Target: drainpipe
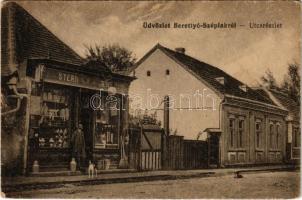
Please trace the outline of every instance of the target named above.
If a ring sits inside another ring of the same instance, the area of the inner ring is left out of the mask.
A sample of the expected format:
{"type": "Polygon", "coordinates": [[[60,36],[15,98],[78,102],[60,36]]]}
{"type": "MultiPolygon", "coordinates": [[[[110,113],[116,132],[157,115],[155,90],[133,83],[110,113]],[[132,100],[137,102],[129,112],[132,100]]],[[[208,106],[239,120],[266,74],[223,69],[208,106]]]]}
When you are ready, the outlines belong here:
{"type": "Polygon", "coordinates": [[[17,104],[16,108],[10,110],[6,112],[1,113],[1,116],[3,116],[13,113],[17,112],[20,108],[22,97],[15,95],[10,95],[6,97],[9,98],[17,98],[17,104]]]}
{"type": "Polygon", "coordinates": [[[14,95],[8,95],[7,98],[17,98],[17,104],[16,108],[13,109],[3,113],[1,113],[2,116],[6,116],[5,115],[17,112],[20,108],[22,98],[23,99],[24,98],[28,99],[30,97],[26,94],[23,94],[18,92],[17,89],[17,79],[16,77],[12,77],[7,84],[9,89],[11,89],[13,91],[14,95]]]}
{"type": "Polygon", "coordinates": [[[25,98],[26,98],[26,109],[24,133],[24,144],[23,161],[23,174],[25,175],[27,171],[27,167],[28,149],[28,137],[29,131],[30,113],[30,96],[29,94],[31,94],[31,81],[29,81],[27,85],[27,90],[28,94],[19,94],[25,98]]]}
{"type": "Polygon", "coordinates": [[[223,140],[226,140],[225,139],[225,134],[223,132],[223,123],[222,125],[223,112],[222,108],[225,103],[225,96],[221,102],[220,101],[219,108],[219,129],[221,130],[221,134],[219,138],[219,166],[221,167],[225,166],[221,163],[224,162],[224,152],[225,154],[224,149],[225,147],[224,146],[225,142],[223,140]],[[222,135],[223,134],[224,134],[223,137],[222,135]],[[223,139],[222,141],[222,136],[223,138],[223,139]]]}
{"type": "MultiPolygon", "coordinates": [[[[26,174],[27,158],[28,138],[29,124],[30,98],[29,94],[31,94],[31,82],[27,82],[27,89],[28,94],[26,94],[22,94],[17,91],[17,76],[16,78],[15,76],[10,79],[8,83],[7,82],[9,89],[11,89],[14,93],[14,95],[11,95],[7,97],[17,98],[17,107],[0,115],[3,116],[9,114],[14,113],[20,110],[21,105],[21,101],[24,97],[26,100],[26,112],[24,130],[24,152],[23,159],[24,157],[23,164],[23,174],[26,174]]],[[[15,22],[16,10],[16,6],[12,5],[13,6],[8,6],[8,29],[7,36],[8,66],[10,69],[12,75],[15,72],[17,72],[18,66],[16,51],[17,48],[16,43],[16,26],[15,22]]]]}
{"type": "Polygon", "coordinates": [[[22,93],[18,93],[17,89],[15,86],[13,90],[15,93],[15,94],[21,97],[26,99],[26,106],[25,117],[24,134],[24,144],[23,161],[23,172],[24,176],[26,173],[27,165],[27,161],[28,153],[27,155],[28,149],[28,137],[29,127],[30,109],[30,97],[31,96],[27,95],[30,94],[31,94],[31,85],[27,86],[27,91],[28,93],[29,94],[20,94],[22,93]]]}

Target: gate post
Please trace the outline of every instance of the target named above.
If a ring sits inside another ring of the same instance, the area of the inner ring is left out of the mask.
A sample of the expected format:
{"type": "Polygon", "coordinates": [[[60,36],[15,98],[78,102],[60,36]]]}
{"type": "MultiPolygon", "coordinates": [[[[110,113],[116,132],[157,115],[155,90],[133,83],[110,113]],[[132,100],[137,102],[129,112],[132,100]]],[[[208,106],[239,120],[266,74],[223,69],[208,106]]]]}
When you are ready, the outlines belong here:
{"type": "Polygon", "coordinates": [[[168,154],[169,150],[169,145],[168,147],[169,141],[169,121],[169,96],[165,96],[164,99],[164,128],[162,136],[162,165],[163,169],[168,169],[169,158],[168,154]]]}
{"type": "Polygon", "coordinates": [[[210,164],[211,155],[210,151],[211,153],[211,148],[210,139],[211,135],[209,134],[208,133],[207,140],[208,149],[207,152],[208,150],[207,154],[208,153],[207,166],[209,169],[211,162],[210,164]]]}
{"type": "Polygon", "coordinates": [[[141,164],[142,160],[142,149],[141,147],[142,143],[141,141],[143,129],[142,125],[140,123],[140,130],[138,136],[139,140],[138,138],[138,145],[139,143],[138,150],[138,170],[141,171],[142,171],[142,162],[141,164]]]}
{"type": "Polygon", "coordinates": [[[168,169],[168,147],[167,149],[168,141],[168,137],[165,133],[165,131],[163,128],[162,133],[162,144],[161,142],[162,146],[162,153],[161,151],[162,156],[161,157],[162,169],[168,169]]]}
{"type": "Polygon", "coordinates": [[[164,99],[164,128],[166,136],[169,136],[170,133],[168,132],[170,131],[169,128],[169,96],[165,96],[164,99]]]}

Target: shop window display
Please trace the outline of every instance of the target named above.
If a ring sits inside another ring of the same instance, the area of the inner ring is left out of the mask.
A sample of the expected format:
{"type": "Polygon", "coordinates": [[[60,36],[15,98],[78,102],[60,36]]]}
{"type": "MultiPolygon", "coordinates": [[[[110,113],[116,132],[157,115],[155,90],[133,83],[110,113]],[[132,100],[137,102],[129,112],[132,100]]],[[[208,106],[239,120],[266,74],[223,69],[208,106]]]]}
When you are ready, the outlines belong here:
{"type": "Polygon", "coordinates": [[[118,148],[119,140],[120,123],[121,109],[120,103],[121,105],[121,103],[119,98],[115,98],[114,102],[112,100],[108,102],[108,96],[104,95],[103,94],[102,99],[103,104],[102,104],[101,108],[96,111],[95,130],[95,148],[118,148]]]}
{"type": "Polygon", "coordinates": [[[32,144],[35,148],[39,147],[40,149],[47,148],[69,148],[69,137],[70,133],[69,124],[70,118],[69,95],[67,91],[62,88],[56,87],[54,86],[44,85],[41,89],[40,95],[41,99],[41,111],[39,115],[31,115],[31,132],[33,132],[33,138],[32,144]]]}

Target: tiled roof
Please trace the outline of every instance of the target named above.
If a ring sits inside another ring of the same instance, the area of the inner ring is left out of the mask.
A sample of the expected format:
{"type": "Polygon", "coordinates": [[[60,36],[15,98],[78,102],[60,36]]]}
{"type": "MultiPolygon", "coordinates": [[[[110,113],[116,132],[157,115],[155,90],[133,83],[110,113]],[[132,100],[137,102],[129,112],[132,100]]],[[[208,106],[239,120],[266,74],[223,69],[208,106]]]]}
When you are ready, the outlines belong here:
{"type": "Polygon", "coordinates": [[[246,87],[246,92],[239,87],[245,84],[226,73],[222,70],[218,68],[198,60],[183,53],[178,52],[170,49],[159,44],[158,44],[153,48],[137,63],[136,67],[148,57],[151,53],[157,49],[161,49],[167,55],[184,67],[190,72],[199,78],[203,80],[209,85],[217,91],[222,94],[226,94],[257,101],[274,105],[273,101],[268,97],[258,92],[247,86],[246,87]],[[224,84],[220,84],[222,83],[215,79],[220,77],[224,77],[224,84]]]}
{"type": "Polygon", "coordinates": [[[7,5],[6,7],[4,6],[1,10],[1,75],[7,76],[12,74],[13,73],[17,70],[16,66],[12,64],[8,64],[11,59],[9,52],[10,52],[9,35],[9,12],[9,8],[7,5]]]}
{"type": "Polygon", "coordinates": [[[83,59],[69,47],[37,20],[27,12],[27,11],[17,4],[13,2],[7,2],[2,8],[2,29],[1,33],[2,39],[2,45],[1,52],[2,60],[1,64],[4,68],[1,72],[2,75],[5,75],[10,72],[9,59],[9,53],[11,53],[9,46],[9,42],[13,41],[15,58],[17,63],[19,63],[27,59],[36,58],[46,58],[48,59],[75,65],[80,65],[83,63],[83,59]],[[8,37],[9,30],[12,30],[12,37],[8,37]],[[8,14],[9,9],[12,14],[8,14]]]}
{"type": "Polygon", "coordinates": [[[294,117],[296,121],[300,121],[300,106],[292,99],[286,94],[282,92],[278,91],[274,89],[271,89],[269,90],[279,102],[281,104],[287,109],[288,109],[289,112],[293,114],[293,118],[294,117]]]}
{"type": "Polygon", "coordinates": [[[254,90],[246,86],[247,88],[245,92],[239,87],[245,84],[234,78],[220,69],[200,61],[185,54],[174,51],[165,47],[161,47],[165,51],[175,59],[181,63],[194,73],[204,80],[217,90],[223,94],[227,94],[232,95],[239,97],[255,100],[271,104],[274,104],[270,99],[254,90]],[[224,84],[219,83],[215,78],[224,77],[224,84]]]}

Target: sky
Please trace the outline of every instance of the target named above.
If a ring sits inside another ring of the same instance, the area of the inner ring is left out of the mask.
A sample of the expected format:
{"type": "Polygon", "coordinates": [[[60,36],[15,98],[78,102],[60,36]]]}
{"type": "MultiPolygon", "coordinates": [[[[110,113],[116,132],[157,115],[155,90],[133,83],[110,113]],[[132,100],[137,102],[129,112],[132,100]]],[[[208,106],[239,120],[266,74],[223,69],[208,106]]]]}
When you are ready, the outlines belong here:
{"type": "Polygon", "coordinates": [[[125,47],[134,53],[138,60],[158,43],[169,48],[184,47],[188,55],[215,66],[221,69],[240,80],[252,86],[256,85],[267,69],[272,70],[278,82],[282,80],[289,64],[295,62],[300,64],[300,43],[301,27],[300,2],[284,1],[277,2],[269,1],[262,2],[252,1],[247,2],[237,1],[230,1],[176,2],[172,1],[166,2],[150,2],[144,1],[138,2],[82,1],[21,1],[17,3],[23,7],[51,31],[84,58],[86,52],[85,45],[92,45],[97,44],[101,45],[116,44],[125,47]],[[209,23],[226,22],[236,22],[238,27],[236,29],[158,29],[143,29],[143,22],[192,23],[205,22],[209,23]],[[282,29],[249,29],[249,22],[262,23],[282,23],[282,29]],[[239,27],[239,23],[245,27],[239,27]]]}

